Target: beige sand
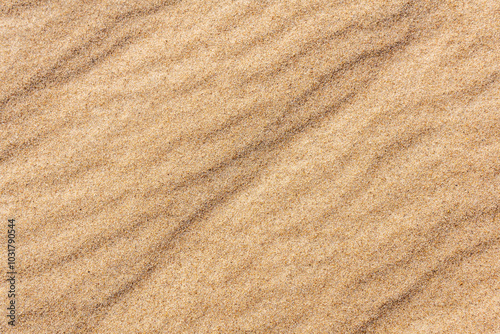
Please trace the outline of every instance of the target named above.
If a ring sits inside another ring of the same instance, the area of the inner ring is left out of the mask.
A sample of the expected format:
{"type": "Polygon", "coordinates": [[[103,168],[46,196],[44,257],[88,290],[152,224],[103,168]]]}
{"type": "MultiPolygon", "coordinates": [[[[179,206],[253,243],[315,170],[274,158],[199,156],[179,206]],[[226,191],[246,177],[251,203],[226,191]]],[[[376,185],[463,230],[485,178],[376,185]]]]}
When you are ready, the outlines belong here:
{"type": "MultiPolygon", "coordinates": [[[[14,329],[6,323],[7,284],[2,284],[0,333],[500,333],[500,4],[497,0],[455,1],[337,1],[315,0],[300,1],[2,0],[0,7],[0,169],[2,250],[7,248],[7,218],[17,219],[17,324],[14,329]]],[[[2,251],[2,279],[6,276],[7,252],[2,251]]]]}

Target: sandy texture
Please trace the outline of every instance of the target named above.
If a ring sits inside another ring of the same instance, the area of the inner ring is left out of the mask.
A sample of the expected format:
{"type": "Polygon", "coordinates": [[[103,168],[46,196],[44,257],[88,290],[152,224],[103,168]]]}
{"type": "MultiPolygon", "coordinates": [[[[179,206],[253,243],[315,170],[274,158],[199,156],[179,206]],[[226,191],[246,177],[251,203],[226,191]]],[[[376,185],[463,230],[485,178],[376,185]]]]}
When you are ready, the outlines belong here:
{"type": "MultiPolygon", "coordinates": [[[[6,249],[6,219],[16,218],[18,254],[18,323],[13,330],[2,315],[0,333],[500,333],[500,2],[496,0],[448,1],[355,0],[260,1],[50,0],[3,0],[0,5],[0,184],[1,249],[6,249]]],[[[7,284],[1,284],[2,311],[7,303],[7,284]]],[[[1,256],[3,280],[8,255],[1,256]]]]}

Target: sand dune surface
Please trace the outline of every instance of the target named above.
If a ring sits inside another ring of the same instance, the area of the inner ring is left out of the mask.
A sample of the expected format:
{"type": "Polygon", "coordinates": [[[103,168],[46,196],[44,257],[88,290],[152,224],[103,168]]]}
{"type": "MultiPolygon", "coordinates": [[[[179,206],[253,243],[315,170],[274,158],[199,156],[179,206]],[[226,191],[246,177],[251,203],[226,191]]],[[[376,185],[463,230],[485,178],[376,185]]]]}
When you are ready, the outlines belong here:
{"type": "MultiPolygon", "coordinates": [[[[16,326],[2,315],[1,333],[500,333],[500,2],[494,0],[356,1],[299,0],[295,1],[5,0],[0,5],[0,216],[2,223],[2,248],[7,250],[7,219],[16,219],[16,326]]],[[[10,288],[6,281],[1,287],[4,314],[10,288]]],[[[8,275],[6,250],[2,259],[2,279],[8,275]]]]}

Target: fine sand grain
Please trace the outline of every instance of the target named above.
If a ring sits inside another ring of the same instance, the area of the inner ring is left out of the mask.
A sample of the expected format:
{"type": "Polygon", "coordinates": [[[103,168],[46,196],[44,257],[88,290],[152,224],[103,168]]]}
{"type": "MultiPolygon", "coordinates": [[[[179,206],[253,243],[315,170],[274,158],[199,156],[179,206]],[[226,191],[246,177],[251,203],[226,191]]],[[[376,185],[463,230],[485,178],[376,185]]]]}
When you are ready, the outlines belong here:
{"type": "Polygon", "coordinates": [[[500,2],[496,0],[357,1],[131,0],[2,0],[0,4],[0,140],[1,306],[0,333],[424,333],[500,333],[500,2]],[[8,326],[7,219],[16,221],[16,325],[8,326]]]}

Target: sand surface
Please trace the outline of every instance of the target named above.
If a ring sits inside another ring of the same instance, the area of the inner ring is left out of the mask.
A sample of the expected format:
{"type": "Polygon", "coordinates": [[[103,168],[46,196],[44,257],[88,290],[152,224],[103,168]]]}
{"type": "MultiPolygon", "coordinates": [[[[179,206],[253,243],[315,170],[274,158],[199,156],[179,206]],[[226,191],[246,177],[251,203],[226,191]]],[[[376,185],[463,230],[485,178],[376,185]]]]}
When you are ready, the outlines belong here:
{"type": "Polygon", "coordinates": [[[500,2],[496,0],[431,1],[373,0],[341,1],[313,0],[293,1],[21,0],[0,1],[0,202],[2,269],[0,333],[487,333],[500,334],[500,2]],[[7,219],[16,219],[16,327],[7,324],[7,219]]]}

